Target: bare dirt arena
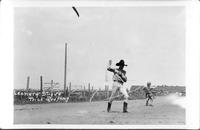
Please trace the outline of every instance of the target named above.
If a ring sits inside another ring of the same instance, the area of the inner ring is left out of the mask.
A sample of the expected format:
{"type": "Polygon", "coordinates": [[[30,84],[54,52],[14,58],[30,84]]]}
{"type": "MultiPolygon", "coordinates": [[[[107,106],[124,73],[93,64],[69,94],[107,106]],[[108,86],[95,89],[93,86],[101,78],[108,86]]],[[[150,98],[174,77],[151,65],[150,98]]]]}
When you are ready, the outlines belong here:
{"type": "Polygon", "coordinates": [[[106,113],[107,101],[96,102],[72,103],[59,103],[43,104],[21,105],[14,105],[14,124],[115,124],[140,125],[144,124],[149,125],[155,125],[153,124],[162,125],[185,125],[185,109],[183,103],[184,97],[180,97],[173,95],[162,97],[156,97],[152,106],[145,107],[145,100],[133,100],[129,101],[128,108],[129,113],[122,113],[122,105],[123,105],[122,101],[114,101],[110,113],[106,113]]]}

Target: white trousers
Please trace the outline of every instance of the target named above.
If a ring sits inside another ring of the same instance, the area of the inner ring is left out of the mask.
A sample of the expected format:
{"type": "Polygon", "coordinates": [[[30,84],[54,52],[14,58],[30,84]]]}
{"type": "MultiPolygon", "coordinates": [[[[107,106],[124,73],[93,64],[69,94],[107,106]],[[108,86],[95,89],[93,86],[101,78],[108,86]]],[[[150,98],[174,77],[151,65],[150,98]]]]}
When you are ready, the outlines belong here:
{"type": "Polygon", "coordinates": [[[125,100],[123,101],[128,102],[128,98],[129,96],[125,87],[123,87],[123,85],[118,82],[114,81],[113,84],[112,89],[112,93],[109,99],[109,101],[111,104],[114,99],[115,94],[119,91],[124,95],[125,100]]]}

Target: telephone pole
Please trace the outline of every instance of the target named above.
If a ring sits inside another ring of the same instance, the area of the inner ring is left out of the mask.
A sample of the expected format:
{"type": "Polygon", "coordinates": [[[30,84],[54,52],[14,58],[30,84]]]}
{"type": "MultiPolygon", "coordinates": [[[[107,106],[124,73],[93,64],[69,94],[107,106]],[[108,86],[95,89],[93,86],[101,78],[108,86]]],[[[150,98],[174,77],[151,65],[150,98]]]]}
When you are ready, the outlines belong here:
{"type": "Polygon", "coordinates": [[[66,97],[66,86],[67,76],[66,72],[67,74],[67,43],[65,43],[65,57],[64,70],[64,97],[66,97]]]}

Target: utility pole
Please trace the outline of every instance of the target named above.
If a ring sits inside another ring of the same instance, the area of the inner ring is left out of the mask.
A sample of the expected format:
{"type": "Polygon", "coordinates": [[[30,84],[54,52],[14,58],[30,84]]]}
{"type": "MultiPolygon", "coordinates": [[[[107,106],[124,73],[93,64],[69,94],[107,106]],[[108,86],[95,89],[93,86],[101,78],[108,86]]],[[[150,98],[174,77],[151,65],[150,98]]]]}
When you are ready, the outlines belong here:
{"type": "Polygon", "coordinates": [[[65,57],[64,70],[64,97],[66,97],[66,82],[67,78],[66,80],[67,76],[67,73],[66,75],[67,71],[67,43],[65,43],[65,57]]]}

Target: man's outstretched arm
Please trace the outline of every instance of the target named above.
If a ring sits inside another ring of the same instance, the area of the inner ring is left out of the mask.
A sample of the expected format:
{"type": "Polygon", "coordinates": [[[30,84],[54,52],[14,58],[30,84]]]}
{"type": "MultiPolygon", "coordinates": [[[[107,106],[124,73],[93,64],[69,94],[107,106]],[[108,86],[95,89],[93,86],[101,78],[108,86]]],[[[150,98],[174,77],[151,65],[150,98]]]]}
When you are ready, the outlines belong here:
{"type": "Polygon", "coordinates": [[[115,71],[115,69],[110,67],[108,67],[107,70],[114,73],[115,71]]]}

